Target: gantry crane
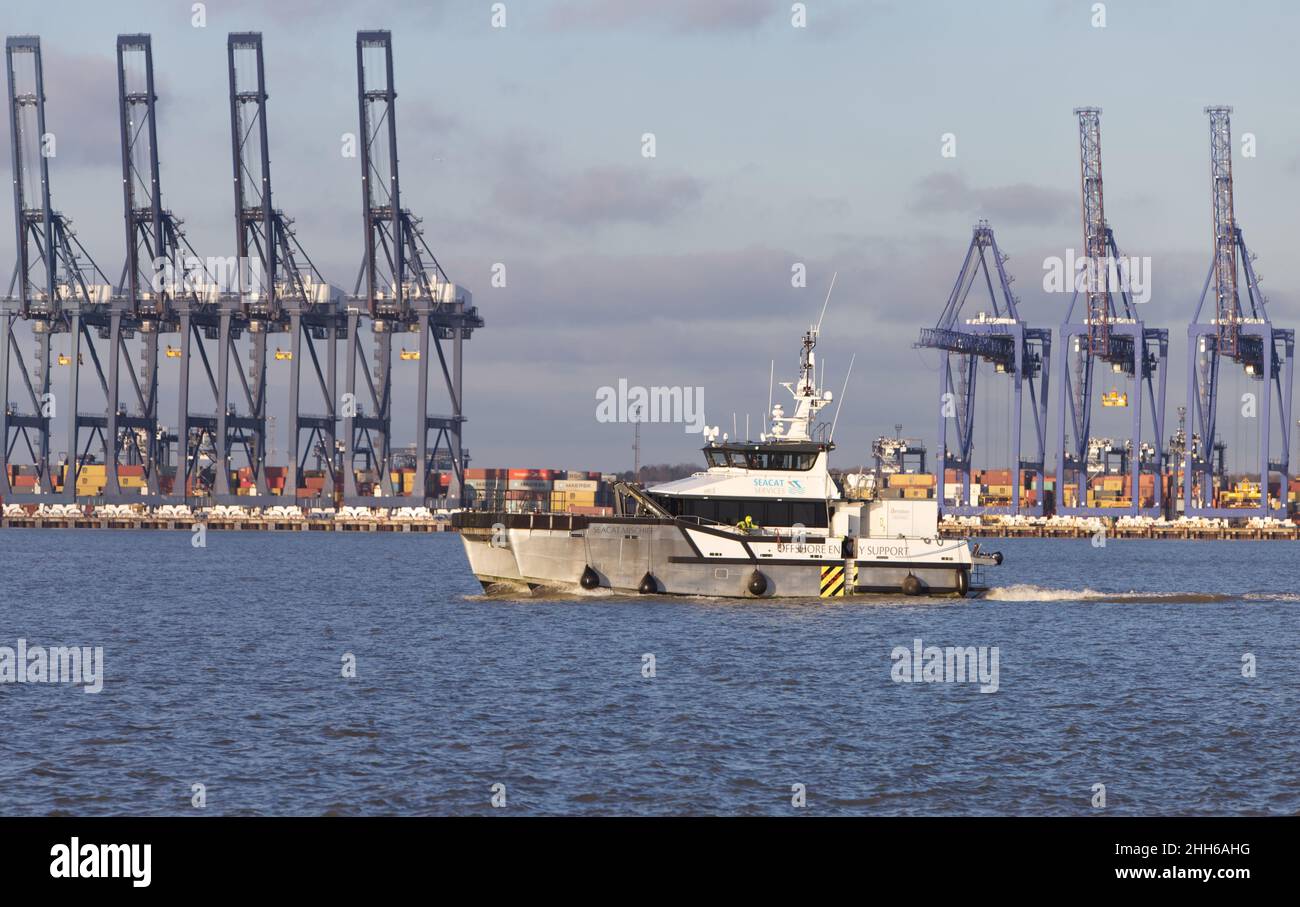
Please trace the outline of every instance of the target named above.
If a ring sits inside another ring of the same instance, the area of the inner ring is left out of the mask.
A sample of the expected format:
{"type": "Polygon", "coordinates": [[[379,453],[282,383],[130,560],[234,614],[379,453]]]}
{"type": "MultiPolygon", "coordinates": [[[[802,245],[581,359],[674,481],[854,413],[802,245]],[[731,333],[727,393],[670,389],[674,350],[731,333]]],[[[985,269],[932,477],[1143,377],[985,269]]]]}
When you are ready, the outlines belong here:
{"type": "Polygon", "coordinates": [[[112,284],[79,241],[69,219],[52,207],[49,160],[55,155],[54,138],[46,129],[43,68],[39,36],[7,37],[6,57],[17,248],[16,265],[0,324],[0,476],[0,497],[16,502],[29,499],[74,502],[77,472],[86,455],[81,453],[82,428],[87,430],[87,449],[97,435],[104,444],[105,417],[78,413],[83,339],[102,383],[106,381],[88,329],[107,327],[113,292],[112,284]],[[9,462],[20,438],[36,466],[39,496],[15,495],[9,481],[9,462]],[[51,338],[65,333],[69,340],[68,369],[67,390],[61,397],[53,394],[51,338]],[[67,467],[61,494],[54,496],[53,432],[56,420],[65,419],[67,467]],[[36,348],[31,372],[13,328],[18,318],[29,322],[36,348]],[[12,371],[22,379],[32,411],[20,410],[9,397],[12,371]]]}
{"type": "Polygon", "coordinates": [[[1028,327],[1020,316],[1003,255],[987,220],[976,224],[963,264],[936,327],[922,330],[916,346],[941,350],[940,383],[939,447],[941,463],[938,470],[940,512],[959,514],[1014,513],[1042,515],[1048,383],[1050,372],[1051,329],[1028,327]],[[976,386],[980,363],[991,365],[996,373],[1010,376],[1014,387],[1010,447],[1013,492],[1010,505],[985,505],[982,500],[972,503],[970,493],[975,442],[976,386]],[[1028,392],[1034,435],[1034,458],[1022,458],[1023,393],[1028,392]],[[976,284],[987,292],[988,309],[981,308],[973,317],[961,317],[976,284]],[[955,504],[947,503],[944,477],[948,469],[955,469],[962,490],[955,504]],[[1023,507],[1021,471],[1033,471],[1037,492],[1033,503],[1023,507]],[[955,444],[949,441],[950,426],[955,435],[955,444]]]}
{"type": "Polygon", "coordinates": [[[159,337],[179,331],[181,310],[186,313],[186,325],[193,312],[208,310],[213,304],[209,294],[216,283],[184,233],[183,222],[162,203],[156,101],[151,35],[134,34],[117,37],[117,69],[126,257],[108,328],[110,370],[106,394],[109,435],[117,441],[104,453],[108,471],[104,500],[141,500],[138,494],[124,495],[118,483],[118,466],[124,455],[143,466],[147,493],[159,495],[162,467],[169,461],[168,446],[176,442],[177,462],[186,462],[185,394],[180,427],[175,434],[166,434],[159,423],[159,337]],[[130,378],[136,412],[128,413],[120,402],[120,375],[130,378]],[[141,341],[138,368],[126,341],[137,333],[141,341]]]}
{"type": "MultiPolygon", "coordinates": [[[[236,246],[240,260],[248,265],[242,269],[239,302],[235,315],[249,327],[254,383],[246,398],[257,431],[256,461],[251,463],[259,497],[267,493],[265,467],[267,395],[266,374],[268,332],[289,332],[290,350],[276,352],[277,359],[289,363],[290,458],[283,496],[296,501],[306,464],[316,449],[334,450],[337,430],[336,345],[341,334],[339,316],[340,293],[325,281],[293,232],[293,221],[273,205],[266,104],[267,98],[261,33],[231,33],[228,37],[228,61],[236,223],[236,246]],[[306,414],[301,408],[303,355],[304,349],[325,413],[306,414]]],[[[338,478],[336,458],[328,455],[321,498],[332,499],[338,478]]]]}
{"type": "Polygon", "coordinates": [[[1100,108],[1077,108],[1080,147],[1085,311],[1082,323],[1073,321],[1080,291],[1077,283],[1061,329],[1062,344],[1057,451],[1056,504],[1059,513],[1078,515],[1159,515],[1163,508],[1163,448],[1168,330],[1147,328],[1139,317],[1130,291],[1127,268],[1105,217],[1101,163],[1100,108]],[[1092,437],[1092,411],[1096,366],[1099,362],[1134,380],[1137,386],[1131,404],[1130,436],[1117,442],[1121,447],[1097,451],[1099,440],[1092,437]],[[1131,488],[1130,500],[1120,506],[1096,507],[1087,505],[1089,459],[1108,462],[1111,456],[1126,466],[1131,488]],[[1140,494],[1141,475],[1153,475],[1152,501],[1144,507],[1140,494]],[[1151,423],[1150,442],[1144,444],[1144,392],[1151,423]]]}
{"type": "Polygon", "coordinates": [[[433,497],[437,488],[430,488],[429,432],[437,431],[433,447],[433,466],[441,460],[451,469],[452,481],[447,497],[450,506],[461,506],[465,462],[462,443],[462,344],[483,322],[467,291],[450,281],[423,237],[419,219],[401,205],[398,166],[395,99],[391,34],[387,31],[361,31],[356,40],[364,235],[364,254],[355,292],[347,307],[346,387],[351,407],[344,410],[344,499],[350,503],[389,506],[433,497]],[[415,424],[416,486],[410,498],[395,493],[390,480],[392,460],[392,334],[398,330],[419,334],[416,420],[415,424]],[[428,412],[430,337],[444,378],[450,414],[432,415],[428,412]],[[371,497],[359,498],[355,470],[358,458],[378,476],[379,492],[371,497]],[[372,325],[370,357],[366,356],[358,326],[364,312],[372,325]],[[370,410],[362,412],[356,378],[360,365],[370,410]],[[451,362],[449,367],[443,341],[451,342],[451,362]]]}
{"type": "Polygon", "coordinates": [[[82,246],[68,220],[51,206],[45,100],[39,37],[14,35],[5,42],[18,257],[9,297],[0,300],[0,491],[5,502],[75,502],[80,472],[98,438],[107,468],[103,490],[89,493],[105,502],[121,501],[118,465],[142,465],[146,483],[124,499],[151,505],[209,499],[216,503],[261,506],[297,501],[307,461],[314,456],[327,471],[317,497],[329,505],[340,493],[352,503],[387,507],[431,503],[440,495],[429,469],[446,469],[456,476],[445,502],[460,504],[464,465],[461,355],[463,341],[484,322],[465,291],[448,280],[422,236],[419,220],[399,204],[391,38],[387,32],[361,32],[357,44],[366,255],[358,287],[344,312],[342,292],[327,284],[294,235],[292,220],[272,204],[262,40],[254,33],[230,34],[228,52],[237,255],[215,259],[197,256],[178,219],[162,204],[151,40],[148,35],[119,35],[117,54],[126,258],[119,286],[114,286],[82,246]],[[390,479],[393,427],[391,336],[394,330],[418,334],[419,387],[413,454],[421,475],[411,494],[395,494],[390,479]],[[290,459],[282,495],[272,494],[266,468],[274,429],[267,375],[268,334],[290,333],[290,342],[274,358],[289,367],[290,459]],[[178,417],[174,434],[159,421],[159,346],[166,337],[166,365],[177,363],[178,417]],[[447,415],[430,415],[428,405],[430,336],[450,400],[447,415]],[[24,448],[39,479],[33,493],[14,494],[8,466],[24,448]],[[78,412],[82,374],[96,376],[106,401],[102,412],[78,412]],[[230,472],[235,456],[242,456],[252,472],[255,494],[232,494],[230,472]],[[354,467],[359,456],[378,472],[380,497],[360,496],[354,467]],[[59,419],[65,423],[68,472],[59,496],[54,430],[59,419]],[[346,342],[348,394],[338,394],[338,355],[346,342]],[[54,363],[67,368],[68,392],[53,394],[54,363]],[[211,393],[211,409],[190,399],[194,379],[211,393]],[[300,403],[318,388],[323,412],[308,415],[300,403]],[[357,365],[365,379],[369,406],[357,406],[357,365]],[[374,375],[363,354],[362,337],[374,339],[374,375]],[[11,381],[26,388],[21,405],[11,398],[11,381]],[[66,353],[51,342],[63,334],[72,342],[66,353]],[[20,322],[34,338],[34,361],[30,355],[20,322]],[[165,475],[174,442],[176,475],[165,475]]]}
{"type": "Polygon", "coordinates": [[[1294,355],[1294,330],[1273,328],[1253,265],[1255,256],[1249,251],[1234,215],[1230,107],[1213,106],[1204,108],[1209,118],[1214,248],[1210,270],[1189,329],[1187,409],[1191,417],[1191,433],[1183,457],[1183,500],[1186,514],[1213,517],[1287,516],[1286,487],[1290,470],[1290,436],[1294,355]],[[1255,466],[1258,470],[1258,501],[1231,508],[1219,500],[1227,479],[1217,420],[1222,362],[1239,365],[1245,375],[1257,383],[1264,400],[1241,401],[1243,409],[1258,425],[1255,466]],[[1268,494],[1270,475],[1280,473],[1281,489],[1276,507],[1270,506],[1268,494]],[[1275,417],[1281,457],[1273,461],[1270,444],[1275,417]],[[1201,321],[1212,286],[1215,297],[1210,322],[1201,321]],[[1245,306],[1240,293],[1239,272],[1245,279],[1245,306]]]}

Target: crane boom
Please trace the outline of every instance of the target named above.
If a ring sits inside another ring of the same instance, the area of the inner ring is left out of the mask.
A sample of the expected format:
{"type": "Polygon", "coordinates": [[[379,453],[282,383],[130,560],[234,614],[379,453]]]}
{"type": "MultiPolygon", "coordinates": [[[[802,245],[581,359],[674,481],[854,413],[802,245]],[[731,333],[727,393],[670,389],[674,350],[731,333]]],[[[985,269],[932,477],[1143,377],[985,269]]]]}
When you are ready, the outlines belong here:
{"type": "Polygon", "coordinates": [[[1100,108],[1088,107],[1076,109],[1079,125],[1083,238],[1085,260],[1087,267],[1087,314],[1089,350],[1094,355],[1106,356],[1110,354],[1110,325],[1112,316],[1107,278],[1108,245],[1104,209],[1100,138],[1100,108]]]}
{"type": "Polygon", "coordinates": [[[1237,285],[1237,252],[1232,179],[1230,107],[1206,107],[1205,112],[1209,115],[1211,131],[1211,169],[1213,200],[1213,222],[1215,246],[1214,277],[1216,300],[1218,352],[1234,359],[1238,354],[1241,311],[1237,285]]]}

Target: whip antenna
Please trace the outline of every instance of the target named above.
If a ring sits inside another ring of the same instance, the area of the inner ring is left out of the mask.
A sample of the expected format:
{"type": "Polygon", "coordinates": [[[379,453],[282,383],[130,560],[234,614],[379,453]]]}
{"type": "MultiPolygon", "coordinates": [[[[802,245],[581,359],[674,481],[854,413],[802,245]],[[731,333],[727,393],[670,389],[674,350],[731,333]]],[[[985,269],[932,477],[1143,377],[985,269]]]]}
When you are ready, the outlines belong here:
{"type": "Polygon", "coordinates": [[[772,409],[772,404],[774,381],[774,358],[770,366],[769,391],[769,402],[767,410],[765,412],[764,423],[766,431],[770,431],[770,426],[769,419],[772,409]]]}
{"type": "Polygon", "coordinates": [[[815,329],[815,332],[819,333],[821,324],[824,319],[830,297],[834,287],[838,272],[834,272],[832,278],[824,303],[823,308],[815,329]]]}

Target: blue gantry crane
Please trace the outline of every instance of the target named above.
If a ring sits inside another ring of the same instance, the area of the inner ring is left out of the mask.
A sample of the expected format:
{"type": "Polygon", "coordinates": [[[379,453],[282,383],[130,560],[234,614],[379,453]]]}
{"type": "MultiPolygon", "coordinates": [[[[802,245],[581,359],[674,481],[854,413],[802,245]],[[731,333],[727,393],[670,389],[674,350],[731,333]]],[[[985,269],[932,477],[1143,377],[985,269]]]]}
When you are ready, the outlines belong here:
{"type": "Polygon", "coordinates": [[[395,332],[414,333],[418,344],[417,399],[414,429],[416,498],[434,497],[438,490],[430,487],[432,467],[443,465],[451,472],[446,498],[456,507],[463,501],[465,457],[463,446],[462,345],[483,322],[467,290],[450,281],[424,238],[420,219],[402,206],[399,186],[393,53],[390,31],[358,31],[356,40],[364,235],[364,254],[354,293],[346,302],[347,335],[346,386],[351,406],[344,411],[344,501],[378,506],[407,500],[391,486],[393,401],[392,338],[395,332]],[[443,377],[448,412],[434,416],[429,413],[430,339],[443,377]],[[355,465],[376,474],[377,495],[359,497],[355,465]],[[364,315],[371,323],[369,356],[357,326],[364,315]],[[365,380],[364,399],[370,410],[362,411],[357,381],[358,365],[365,380]],[[431,450],[428,444],[429,432],[436,432],[431,450]]]}
{"type": "Polygon", "coordinates": [[[1210,123],[1210,152],[1214,230],[1214,257],[1188,333],[1187,411],[1191,417],[1190,436],[1185,445],[1182,488],[1185,514],[1210,517],[1287,516],[1286,487],[1290,469],[1290,437],[1295,337],[1293,330],[1272,327],[1249,250],[1234,213],[1230,106],[1205,107],[1210,123]],[[1218,454],[1220,385],[1223,363],[1239,366],[1247,377],[1258,383],[1259,394],[1249,394],[1241,402],[1241,418],[1258,420],[1257,443],[1253,465],[1257,470],[1257,500],[1246,494],[1238,506],[1226,506],[1221,497],[1229,481],[1222,455],[1218,454]],[[1275,507],[1269,500],[1269,483],[1272,473],[1280,474],[1281,487],[1275,507]],[[1272,460],[1271,439],[1276,426],[1281,457],[1272,460]],[[1209,321],[1203,321],[1211,288],[1215,296],[1209,321]],[[1245,277],[1245,303],[1240,292],[1239,275],[1245,277]]]}
{"type": "MultiPolygon", "coordinates": [[[[289,404],[288,463],[282,497],[298,501],[308,462],[316,451],[327,454],[319,459],[325,468],[321,490],[301,501],[317,504],[330,501],[341,482],[335,452],[339,406],[337,394],[337,342],[343,334],[340,293],[325,280],[297,238],[292,219],[273,203],[269,146],[266,84],[262,34],[254,32],[229,33],[227,43],[237,253],[247,267],[240,270],[240,294],[231,312],[235,325],[249,328],[253,383],[241,382],[253,429],[259,432],[248,454],[259,497],[268,494],[264,459],[268,404],[266,382],[267,333],[288,334],[289,404]],[[324,412],[304,413],[304,366],[318,391],[314,396],[324,412]]],[[[228,450],[241,436],[228,425],[221,430],[228,450]]],[[[218,390],[230,394],[223,378],[218,390]]]]}
{"type": "Polygon", "coordinates": [[[1051,341],[1051,329],[1028,327],[1020,316],[1003,256],[988,221],[980,221],[975,227],[963,264],[936,327],[923,329],[915,346],[941,350],[938,484],[939,511],[961,515],[995,513],[1042,515],[1047,403],[1051,341]],[[975,445],[976,387],[981,363],[1013,380],[1014,401],[1011,413],[1010,455],[1013,487],[1010,504],[986,505],[981,498],[972,500],[970,492],[975,445]],[[1031,459],[1022,457],[1022,431],[1026,393],[1035,442],[1031,459]],[[959,499],[949,504],[943,489],[947,469],[955,469],[961,488],[959,499]],[[988,308],[964,319],[972,291],[978,284],[977,298],[987,293],[988,308]],[[1032,504],[1022,504],[1022,471],[1033,474],[1036,492],[1032,504]],[[949,442],[950,428],[956,438],[949,442]]]}
{"type": "MultiPolygon", "coordinates": [[[[119,487],[118,465],[129,461],[143,466],[147,495],[160,495],[161,470],[170,463],[171,444],[175,444],[175,459],[185,477],[196,456],[187,454],[192,424],[206,426],[194,434],[194,454],[201,440],[210,440],[218,420],[216,415],[188,418],[188,353],[179,383],[182,390],[177,430],[169,433],[161,426],[159,410],[159,337],[172,335],[184,325],[187,339],[191,324],[215,327],[215,302],[210,292],[217,282],[184,233],[183,221],[162,203],[155,83],[151,35],[130,34],[117,37],[117,70],[126,255],[108,329],[110,368],[107,395],[108,434],[116,443],[105,451],[106,477],[105,502],[140,501],[141,497],[119,487]],[[132,391],[123,402],[121,375],[128,377],[132,391]],[[136,351],[127,341],[134,335],[140,339],[136,351]]],[[[183,499],[184,486],[172,490],[171,500],[183,499]]]]}
{"type": "Polygon", "coordinates": [[[103,436],[108,420],[103,414],[83,414],[78,411],[84,348],[103,386],[108,381],[94,345],[91,329],[108,330],[115,288],[76,236],[70,220],[52,207],[49,162],[54,155],[53,136],[46,131],[44,82],[40,38],[26,34],[5,39],[17,249],[16,267],[0,318],[0,461],[0,496],[7,501],[40,500],[74,502],[77,470],[85,458],[80,441],[84,436],[87,449],[97,437],[105,445],[113,444],[103,436]],[[7,468],[21,440],[36,469],[38,485],[35,497],[12,492],[7,468]],[[53,392],[53,336],[67,335],[70,352],[56,361],[69,367],[66,390],[61,396],[53,392]],[[60,496],[53,495],[58,467],[53,443],[55,422],[65,419],[67,470],[60,496]],[[14,328],[20,319],[28,323],[36,346],[30,367],[14,328]],[[23,384],[31,411],[26,411],[10,398],[10,380],[15,370],[23,384]]]}
{"type": "Polygon", "coordinates": [[[1064,349],[1062,356],[1057,441],[1056,512],[1071,515],[1160,515],[1163,509],[1163,441],[1168,331],[1146,327],[1139,316],[1130,289],[1128,270],[1104,215],[1099,108],[1076,108],[1079,129],[1084,250],[1082,288],[1077,280],[1060,334],[1064,349]],[[1135,394],[1102,402],[1131,408],[1129,436],[1121,439],[1101,439],[1092,437],[1093,394],[1098,364],[1135,381],[1135,394]],[[1088,482],[1096,474],[1109,471],[1117,465],[1120,474],[1129,476],[1129,497],[1107,502],[1114,506],[1092,506],[1087,503],[1088,482]],[[1152,476],[1152,498],[1145,504],[1140,494],[1143,474],[1152,476]],[[1144,443],[1144,393],[1152,431],[1149,442],[1144,443]],[[1086,304],[1082,321],[1073,321],[1081,291],[1086,304]]]}
{"type": "Polygon", "coordinates": [[[419,220],[399,204],[391,35],[378,31],[357,33],[357,56],[366,250],[359,285],[350,298],[326,282],[294,235],[293,223],[272,201],[262,38],[255,32],[230,33],[227,44],[236,238],[235,255],[202,259],[186,239],[181,220],[162,204],[152,39],[146,34],[120,35],[116,44],[126,259],[118,286],[113,284],[80,243],[69,219],[52,207],[45,89],[39,37],[8,36],[5,43],[17,261],[8,296],[0,298],[0,497],[8,503],[72,503],[83,497],[105,502],[332,505],[337,497],[368,506],[459,505],[468,453],[463,446],[462,345],[484,323],[467,290],[449,281],[423,238],[419,220]],[[390,469],[403,465],[393,457],[392,332],[418,333],[419,386],[411,459],[419,474],[412,487],[394,489],[390,469]],[[274,434],[275,387],[267,381],[268,335],[290,336],[274,358],[288,363],[289,465],[282,488],[272,488],[267,461],[274,434]],[[444,379],[449,402],[443,415],[428,412],[431,352],[444,379]],[[161,424],[158,387],[169,387],[174,360],[178,416],[173,430],[161,424]],[[106,469],[103,487],[87,493],[78,478],[99,455],[106,469]],[[86,412],[82,383],[103,393],[104,407],[86,412]],[[142,483],[121,487],[118,467],[141,467],[142,483]],[[326,467],[322,483],[310,482],[305,465],[313,455],[326,467]],[[67,369],[67,388],[54,388],[55,363],[67,369]],[[339,394],[339,355],[346,355],[346,393],[339,394]],[[160,340],[165,337],[168,374],[160,383],[160,340]],[[440,490],[437,471],[454,474],[450,489],[440,490]],[[13,474],[35,475],[35,485],[10,483],[13,474]],[[233,488],[232,469],[251,477],[233,488]]]}

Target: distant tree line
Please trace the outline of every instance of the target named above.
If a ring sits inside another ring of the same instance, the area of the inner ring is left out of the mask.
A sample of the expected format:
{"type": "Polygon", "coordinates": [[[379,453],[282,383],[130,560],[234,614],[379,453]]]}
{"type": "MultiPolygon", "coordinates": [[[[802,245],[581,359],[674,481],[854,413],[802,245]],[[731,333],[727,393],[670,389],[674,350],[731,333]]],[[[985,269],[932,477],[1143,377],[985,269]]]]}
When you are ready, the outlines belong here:
{"type": "Polygon", "coordinates": [[[702,466],[692,463],[681,463],[677,464],[655,464],[642,466],[639,479],[634,474],[631,469],[617,474],[620,480],[627,481],[638,481],[649,484],[665,482],[687,477],[702,470],[702,466]]]}

